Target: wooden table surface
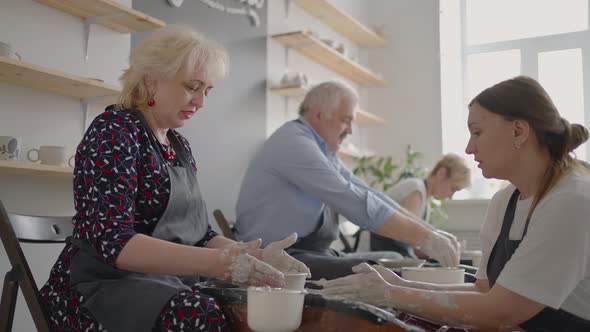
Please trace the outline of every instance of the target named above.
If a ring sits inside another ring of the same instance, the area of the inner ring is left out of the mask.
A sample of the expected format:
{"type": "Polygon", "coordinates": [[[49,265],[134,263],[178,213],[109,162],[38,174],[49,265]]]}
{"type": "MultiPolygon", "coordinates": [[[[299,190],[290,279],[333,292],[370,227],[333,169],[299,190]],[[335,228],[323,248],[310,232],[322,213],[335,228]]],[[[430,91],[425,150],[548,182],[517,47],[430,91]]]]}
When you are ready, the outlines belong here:
{"type": "MultiPolygon", "coordinates": [[[[356,331],[370,332],[377,331],[389,331],[393,332],[420,331],[427,332],[431,331],[464,332],[469,330],[447,328],[404,313],[387,311],[367,304],[337,299],[328,299],[316,294],[306,294],[301,326],[295,331],[329,331],[356,331]]],[[[247,324],[247,290],[238,288],[222,288],[213,286],[203,288],[204,292],[216,298],[219,302],[231,326],[232,331],[252,331],[247,324]]]]}

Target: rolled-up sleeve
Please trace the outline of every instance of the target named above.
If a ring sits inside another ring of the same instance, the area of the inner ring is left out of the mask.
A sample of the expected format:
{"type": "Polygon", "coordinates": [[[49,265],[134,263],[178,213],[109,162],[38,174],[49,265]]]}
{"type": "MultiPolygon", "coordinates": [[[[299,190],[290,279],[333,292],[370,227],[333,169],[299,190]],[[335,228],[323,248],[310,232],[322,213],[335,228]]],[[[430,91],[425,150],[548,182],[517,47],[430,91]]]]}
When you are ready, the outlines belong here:
{"type": "Polygon", "coordinates": [[[366,186],[360,186],[339,172],[338,165],[334,165],[322,152],[320,148],[313,138],[302,133],[292,137],[288,140],[283,140],[280,147],[274,151],[279,154],[281,158],[276,158],[276,165],[272,165],[274,171],[301,190],[316,197],[352,222],[365,229],[373,230],[382,224],[396,212],[395,208],[366,186]]]}

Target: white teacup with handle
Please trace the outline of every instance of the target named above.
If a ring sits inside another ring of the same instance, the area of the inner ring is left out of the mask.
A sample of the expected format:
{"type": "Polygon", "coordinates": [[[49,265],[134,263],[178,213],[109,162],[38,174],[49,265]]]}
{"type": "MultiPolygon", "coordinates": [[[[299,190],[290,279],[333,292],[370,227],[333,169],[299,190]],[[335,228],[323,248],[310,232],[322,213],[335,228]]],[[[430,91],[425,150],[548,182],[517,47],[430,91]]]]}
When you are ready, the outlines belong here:
{"type": "Polygon", "coordinates": [[[18,58],[18,60],[22,60],[22,59],[21,55],[13,50],[11,45],[5,42],[0,41],[0,56],[18,58]]]}
{"type": "Polygon", "coordinates": [[[21,148],[21,142],[19,138],[10,136],[0,136],[0,160],[19,160],[19,155],[21,148]]]}
{"type": "MultiPolygon", "coordinates": [[[[32,149],[28,151],[27,155],[27,159],[32,162],[40,161],[41,164],[46,165],[61,166],[65,166],[66,162],[65,151],[65,147],[61,146],[40,146],[40,149],[32,149]],[[33,154],[37,154],[34,158],[33,154]]],[[[67,160],[67,164],[71,167],[73,167],[74,155],[67,160]]]]}

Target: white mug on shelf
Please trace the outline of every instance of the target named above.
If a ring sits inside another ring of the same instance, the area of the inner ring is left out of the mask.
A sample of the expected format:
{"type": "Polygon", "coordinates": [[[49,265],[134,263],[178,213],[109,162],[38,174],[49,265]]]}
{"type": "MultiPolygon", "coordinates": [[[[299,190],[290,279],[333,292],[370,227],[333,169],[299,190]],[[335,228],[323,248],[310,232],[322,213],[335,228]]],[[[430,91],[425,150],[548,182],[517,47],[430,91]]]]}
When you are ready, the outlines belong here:
{"type": "Polygon", "coordinates": [[[288,72],[283,75],[283,76],[280,83],[280,86],[284,87],[295,86],[307,86],[309,82],[308,83],[307,75],[303,73],[299,72],[288,72]]]}
{"type": "Polygon", "coordinates": [[[20,61],[22,58],[18,52],[16,52],[13,50],[11,45],[5,42],[0,41],[0,56],[18,58],[20,61]]]}
{"type": "MultiPolygon", "coordinates": [[[[42,165],[65,166],[66,162],[65,149],[63,146],[40,146],[40,149],[32,149],[28,151],[27,155],[27,159],[32,162],[40,161],[42,165]],[[36,153],[36,157],[31,156],[34,153],[36,153]]],[[[73,167],[73,163],[74,155],[67,160],[67,164],[71,167],[73,167]]]]}
{"type": "Polygon", "coordinates": [[[9,136],[0,136],[0,160],[18,160],[21,147],[21,143],[20,139],[15,137],[9,136]]]}

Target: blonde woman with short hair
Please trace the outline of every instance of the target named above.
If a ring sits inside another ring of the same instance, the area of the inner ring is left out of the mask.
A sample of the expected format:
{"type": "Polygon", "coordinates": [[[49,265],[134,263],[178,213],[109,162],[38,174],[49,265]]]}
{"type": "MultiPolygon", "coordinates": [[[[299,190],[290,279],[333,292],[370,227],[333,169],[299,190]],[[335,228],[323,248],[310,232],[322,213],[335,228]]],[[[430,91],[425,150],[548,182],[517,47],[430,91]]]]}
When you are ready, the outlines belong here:
{"type": "MultiPolygon", "coordinates": [[[[405,178],[401,180],[388,190],[386,194],[412,214],[419,218],[428,222],[430,215],[430,202],[431,198],[438,199],[451,199],[455,192],[461,190],[470,186],[471,178],[471,173],[464,158],[452,153],[443,156],[436,164],[425,179],[414,177],[405,178]]],[[[397,252],[405,257],[418,258],[412,246],[403,242],[381,236],[371,232],[370,245],[372,251],[392,251],[397,252]]]]}
{"type": "Polygon", "coordinates": [[[73,234],[53,268],[49,280],[41,290],[52,330],[125,332],[130,331],[218,331],[230,329],[216,299],[202,292],[198,286],[199,276],[215,278],[242,285],[266,285],[280,288],[284,283],[284,271],[309,272],[305,265],[285,254],[282,250],[296,241],[296,234],[261,249],[259,240],[239,244],[218,234],[209,226],[207,210],[197,182],[197,165],[192,155],[189,143],[176,129],[186,124],[202,108],[217,82],[226,75],[228,63],[226,52],[217,44],[189,28],[171,26],[155,32],[132,50],[129,67],[121,77],[123,88],[118,105],[112,105],[94,119],[77,148],[74,173],[75,225],[73,234]]]}

